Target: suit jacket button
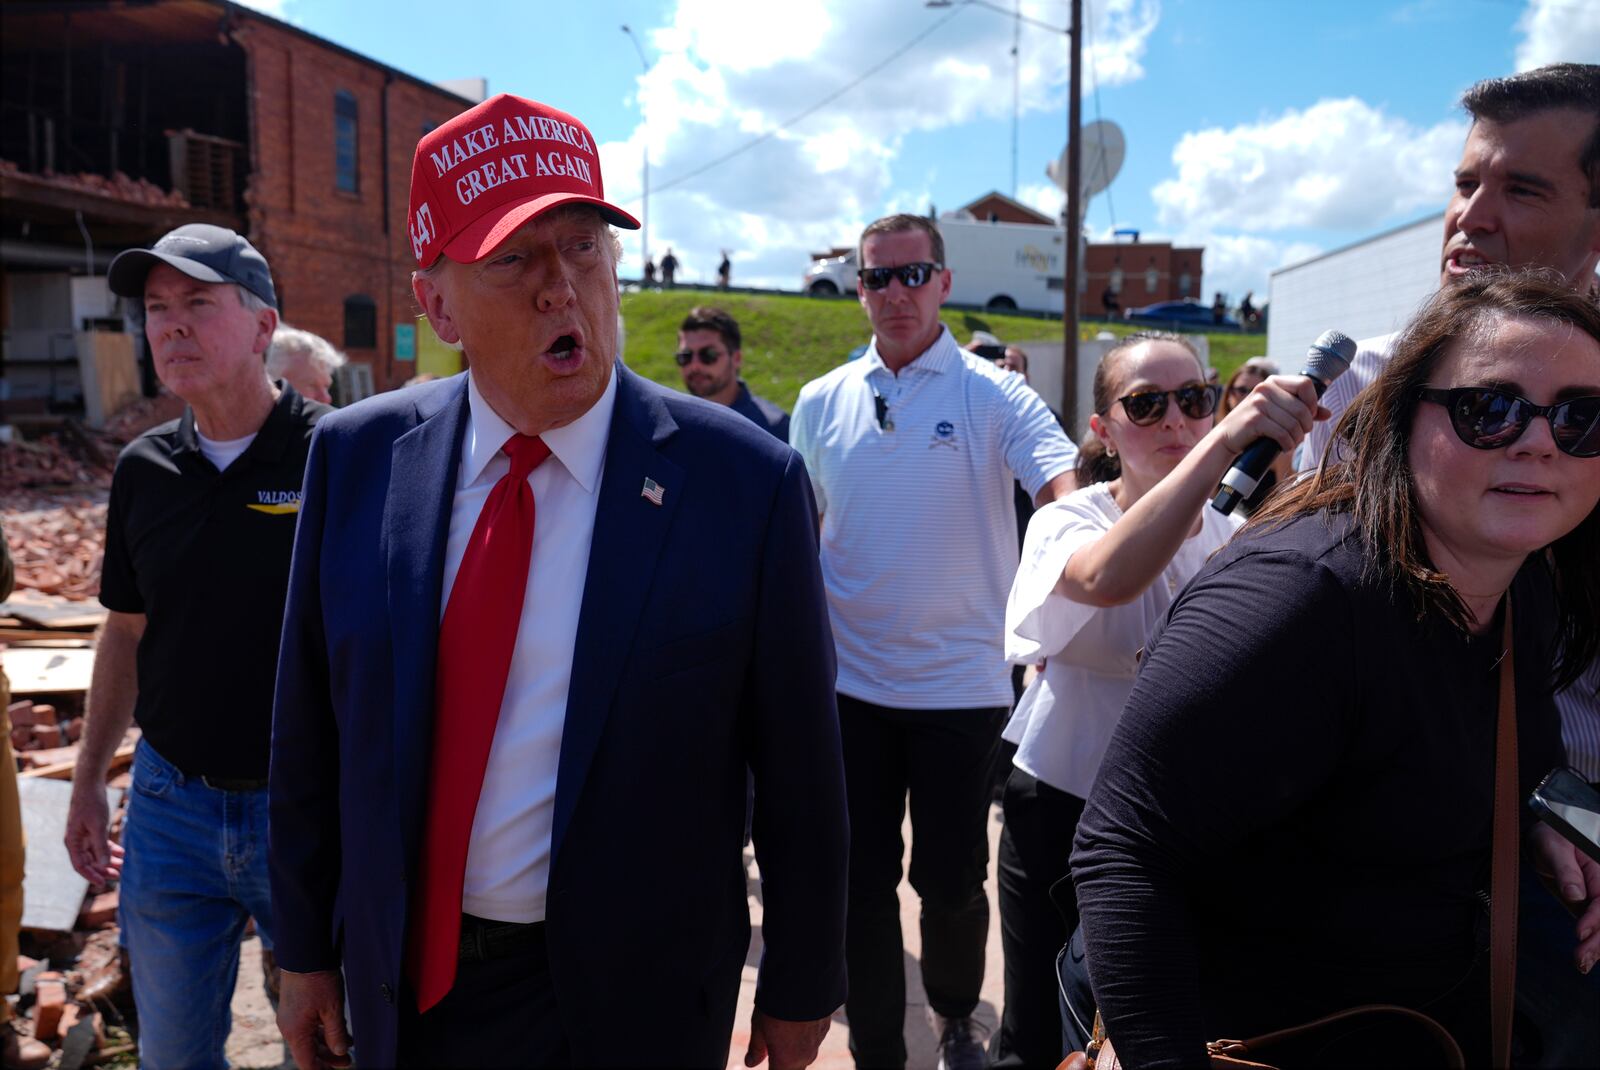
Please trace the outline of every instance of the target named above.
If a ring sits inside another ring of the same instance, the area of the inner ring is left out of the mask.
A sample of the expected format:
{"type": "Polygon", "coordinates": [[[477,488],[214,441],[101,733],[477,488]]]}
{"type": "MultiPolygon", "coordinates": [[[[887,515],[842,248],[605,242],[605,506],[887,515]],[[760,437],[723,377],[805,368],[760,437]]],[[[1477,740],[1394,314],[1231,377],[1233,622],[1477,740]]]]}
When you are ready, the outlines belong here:
{"type": "Polygon", "coordinates": [[[380,984],[380,994],[386,1003],[393,1004],[393,993],[391,987],[386,983],[380,984]]]}

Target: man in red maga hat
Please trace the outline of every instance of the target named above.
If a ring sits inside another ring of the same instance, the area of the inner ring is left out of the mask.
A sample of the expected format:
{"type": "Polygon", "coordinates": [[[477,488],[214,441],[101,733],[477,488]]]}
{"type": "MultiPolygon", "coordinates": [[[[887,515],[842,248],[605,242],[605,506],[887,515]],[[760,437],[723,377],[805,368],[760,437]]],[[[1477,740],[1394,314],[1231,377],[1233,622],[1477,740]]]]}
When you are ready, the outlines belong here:
{"type": "Polygon", "coordinates": [[[638,224],[605,198],[596,141],[579,120],[542,104],[501,94],[428,133],[415,150],[408,232],[417,263],[413,292],[441,339],[463,346],[468,372],[352,405],[323,421],[309,458],[278,673],[271,778],[271,861],[283,982],[280,1025],[301,1068],[348,1061],[342,986],[362,1066],[723,1065],[750,940],[743,841],[747,767],[755,779],[754,843],[763,886],[764,937],[749,1048],[778,1067],[807,1066],[844,995],[843,939],[847,838],[831,638],[818,564],[815,507],[803,462],[785,445],[731,410],[646,383],[616,360],[618,227],[638,224]]]}

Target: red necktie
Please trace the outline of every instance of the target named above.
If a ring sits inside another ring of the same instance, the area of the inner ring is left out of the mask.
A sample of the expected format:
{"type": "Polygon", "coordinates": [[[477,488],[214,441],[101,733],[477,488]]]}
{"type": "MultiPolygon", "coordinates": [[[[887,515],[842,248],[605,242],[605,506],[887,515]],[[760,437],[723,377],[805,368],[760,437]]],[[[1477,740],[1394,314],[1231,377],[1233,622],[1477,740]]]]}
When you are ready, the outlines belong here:
{"type": "Polygon", "coordinates": [[[501,447],[511,460],[510,471],[493,486],[470,536],[439,630],[428,804],[416,892],[410,912],[407,961],[420,1012],[426,1012],[449,992],[456,975],[465,866],[472,827],[508,676],[524,600],[535,525],[535,499],[527,477],[551,452],[540,438],[516,434],[501,447]]]}

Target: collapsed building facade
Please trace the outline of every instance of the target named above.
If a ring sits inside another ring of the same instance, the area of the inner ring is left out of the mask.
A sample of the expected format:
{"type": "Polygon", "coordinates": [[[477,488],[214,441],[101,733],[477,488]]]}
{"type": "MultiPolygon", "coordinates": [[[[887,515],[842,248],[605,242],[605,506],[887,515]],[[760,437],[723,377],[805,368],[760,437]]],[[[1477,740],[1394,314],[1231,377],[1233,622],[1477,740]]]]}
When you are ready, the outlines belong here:
{"type": "Polygon", "coordinates": [[[433,85],[257,12],[222,0],[23,0],[0,7],[0,385],[0,409],[7,418],[33,413],[82,412],[95,424],[127,391],[154,386],[137,331],[105,287],[105,266],[123,248],[148,245],[178,224],[202,222],[230,227],[248,236],[271,263],[283,319],[327,338],[352,358],[337,384],[344,401],[398,385],[420,371],[416,357],[434,340],[418,319],[408,280],[413,264],[405,217],[412,155],[418,138],[483,95],[433,85]]]}

